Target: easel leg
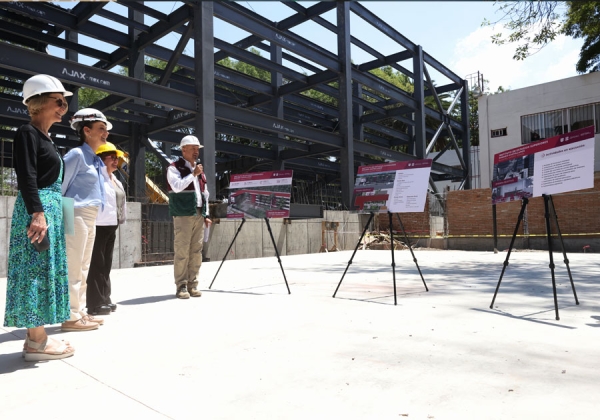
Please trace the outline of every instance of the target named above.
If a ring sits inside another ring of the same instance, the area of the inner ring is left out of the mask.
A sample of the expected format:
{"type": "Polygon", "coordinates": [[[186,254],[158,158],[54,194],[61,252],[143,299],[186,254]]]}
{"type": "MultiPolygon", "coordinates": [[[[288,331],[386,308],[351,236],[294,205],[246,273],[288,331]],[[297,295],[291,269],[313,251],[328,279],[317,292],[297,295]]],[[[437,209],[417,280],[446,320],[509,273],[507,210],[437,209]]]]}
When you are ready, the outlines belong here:
{"type": "Polygon", "coordinates": [[[390,237],[391,243],[392,265],[391,263],[393,275],[394,300],[394,305],[397,305],[397,294],[396,287],[395,266],[394,245],[393,232],[393,228],[392,224],[393,222],[392,217],[392,213],[388,211],[389,223],[390,237]]]}
{"type": "Polygon", "coordinates": [[[226,252],[218,269],[209,287],[210,290],[219,272],[229,253],[242,227],[245,222],[245,218],[242,218],[242,221],[236,232],[233,239],[226,252]]]}
{"type": "Polygon", "coordinates": [[[516,236],[518,232],[519,227],[523,218],[524,212],[528,203],[528,198],[522,198],[522,205],[511,241],[507,255],[505,260],[503,264],[503,268],[500,275],[491,304],[490,305],[490,309],[492,309],[505,271],[509,263],[509,259],[512,251],[516,236]]]}
{"type": "Polygon", "coordinates": [[[545,208],[545,221],[547,236],[547,242],[549,254],[549,266],[551,273],[552,284],[554,301],[555,309],[555,319],[557,320],[561,319],[559,317],[557,297],[555,275],[555,270],[554,272],[555,265],[553,259],[553,252],[551,236],[550,218],[549,209],[549,195],[543,195],[545,208]]]}
{"type": "Polygon", "coordinates": [[[268,218],[264,218],[269,233],[273,244],[277,259],[281,269],[288,292],[288,294],[291,294],[287,280],[285,274],[281,261],[279,253],[272,232],[268,218]]]}
{"type": "Polygon", "coordinates": [[[552,196],[550,195],[549,197],[555,222],[563,253],[564,261],[566,266],[573,292],[576,304],[579,305],[579,303],[574,284],[570,269],[569,262],[566,254],[565,247],[561,232],[559,227],[557,213],[556,215],[556,210],[554,205],[552,196]]]}
{"type": "Polygon", "coordinates": [[[359,239],[353,253],[341,278],[338,284],[332,297],[336,298],[335,297],[340,286],[349,267],[352,263],[352,261],[354,257],[369,226],[374,217],[374,213],[372,211],[369,218],[359,239]]]}
{"type": "Polygon", "coordinates": [[[409,240],[402,222],[398,213],[396,213],[397,218],[404,235],[405,241],[407,245],[408,246],[412,256],[423,283],[425,287],[426,291],[428,291],[428,288],[426,284],[415,256],[411,246],[409,240]]]}

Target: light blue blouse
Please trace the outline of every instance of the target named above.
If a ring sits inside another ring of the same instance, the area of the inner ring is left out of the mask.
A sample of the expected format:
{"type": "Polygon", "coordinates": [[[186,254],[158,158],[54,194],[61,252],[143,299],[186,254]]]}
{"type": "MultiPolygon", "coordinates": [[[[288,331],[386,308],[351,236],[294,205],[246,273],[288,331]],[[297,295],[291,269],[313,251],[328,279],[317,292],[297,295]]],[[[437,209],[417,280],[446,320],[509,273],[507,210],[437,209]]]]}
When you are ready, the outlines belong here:
{"type": "Polygon", "coordinates": [[[105,202],[103,179],[100,173],[104,164],[100,158],[96,155],[88,144],[86,142],[81,146],[70,150],[64,157],[64,177],[62,185],[62,194],[66,197],[70,197],[74,199],[74,207],[104,206],[105,202]]]}

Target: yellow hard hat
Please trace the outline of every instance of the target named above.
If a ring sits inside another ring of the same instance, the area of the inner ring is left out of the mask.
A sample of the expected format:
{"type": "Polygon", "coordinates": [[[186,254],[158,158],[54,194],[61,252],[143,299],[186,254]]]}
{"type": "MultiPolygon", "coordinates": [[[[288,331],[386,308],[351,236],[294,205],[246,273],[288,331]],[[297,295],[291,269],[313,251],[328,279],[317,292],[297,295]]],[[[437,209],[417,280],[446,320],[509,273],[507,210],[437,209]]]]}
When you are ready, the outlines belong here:
{"type": "Polygon", "coordinates": [[[100,146],[96,151],[96,155],[99,155],[103,153],[111,152],[115,152],[118,158],[122,158],[125,154],[120,150],[118,150],[113,143],[109,142],[107,142],[107,143],[100,146]]]}

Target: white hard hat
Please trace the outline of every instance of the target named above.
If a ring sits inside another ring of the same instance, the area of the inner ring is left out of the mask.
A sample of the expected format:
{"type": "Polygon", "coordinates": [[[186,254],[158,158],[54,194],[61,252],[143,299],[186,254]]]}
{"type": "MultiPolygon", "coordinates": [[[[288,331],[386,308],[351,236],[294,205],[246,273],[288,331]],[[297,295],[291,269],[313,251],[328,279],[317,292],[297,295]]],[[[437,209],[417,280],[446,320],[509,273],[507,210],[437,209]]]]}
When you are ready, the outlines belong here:
{"type": "Polygon", "coordinates": [[[90,108],[85,108],[76,112],[70,120],[70,124],[72,129],[79,132],[80,123],[87,121],[100,121],[105,123],[109,132],[112,128],[112,125],[107,119],[103,113],[96,109],[90,108]]]}
{"type": "Polygon", "coordinates": [[[61,82],[55,77],[43,74],[32,76],[25,82],[23,88],[23,104],[26,105],[28,100],[32,97],[45,93],[62,93],[65,97],[73,95],[72,92],[66,91],[61,82]]]}
{"type": "Polygon", "coordinates": [[[203,148],[203,147],[200,143],[197,137],[192,135],[188,135],[184,137],[183,137],[180,143],[180,147],[186,146],[189,145],[194,145],[200,147],[198,148],[203,148]]]}

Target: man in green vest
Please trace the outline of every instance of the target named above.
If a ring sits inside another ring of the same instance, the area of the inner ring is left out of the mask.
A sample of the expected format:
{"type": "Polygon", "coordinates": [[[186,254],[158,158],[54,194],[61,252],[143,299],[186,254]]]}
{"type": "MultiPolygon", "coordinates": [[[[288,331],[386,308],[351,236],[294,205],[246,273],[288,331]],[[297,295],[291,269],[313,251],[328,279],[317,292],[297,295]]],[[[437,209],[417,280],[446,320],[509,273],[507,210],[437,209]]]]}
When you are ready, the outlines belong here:
{"type": "Polygon", "coordinates": [[[182,299],[201,296],[201,292],[197,289],[198,283],[197,279],[202,262],[202,254],[204,229],[212,223],[208,217],[208,191],[202,165],[198,161],[199,149],[203,147],[196,136],[188,135],[181,140],[180,145],[182,156],[170,165],[167,171],[167,186],[169,198],[169,214],[173,217],[174,229],[174,273],[176,288],[176,297],[182,299]]]}

